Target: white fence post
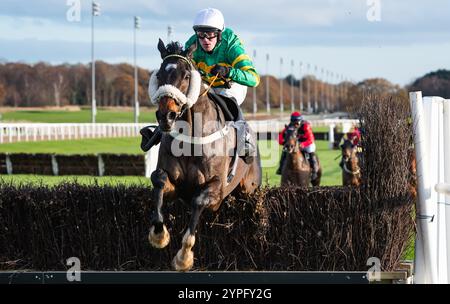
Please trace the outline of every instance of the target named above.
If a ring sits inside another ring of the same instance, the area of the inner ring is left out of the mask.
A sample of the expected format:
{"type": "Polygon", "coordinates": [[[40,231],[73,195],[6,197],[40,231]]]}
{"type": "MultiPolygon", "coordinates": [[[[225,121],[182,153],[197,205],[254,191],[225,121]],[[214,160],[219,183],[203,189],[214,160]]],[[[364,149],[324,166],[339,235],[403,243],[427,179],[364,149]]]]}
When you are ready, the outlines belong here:
{"type": "Polygon", "coordinates": [[[428,175],[428,158],[426,146],[427,146],[426,139],[424,110],[421,92],[411,92],[410,97],[412,116],[414,123],[414,136],[417,170],[417,177],[419,204],[417,212],[417,232],[415,252],[415,283],[429,283],[436,282],[435,267],[435,259],[436,253],[431,251],[435,244],[433,238],[435,227],[433,220],[435,215],[430,196],[430,187],[428,175]]]}
{"type": "Polygon", "coordinates": [[[98,166],[99,176],[104,176],[105,169],[105,165],[101,154],[96,155],[98,156],[98,166]]]}
{"type": "Polygon", "coordinates": [[[445,221],[446,225],[445,230],[447,234],[446,237],[447,268],[447,282],[445,283],[450,283],[450,206],[450,142],[450,99],[444,100],[443,109],[443,134],[444,140],[443,145],[444,149],[443,153],[444,159],[444,176],[443,178],[445,183],[441,184],[442,192],[445,196],[444,202],[445,210],[445,221]]]}
{"type": "Polygon", "coordinates": [[[422,99],[421,92],[411,92],[410,97],[414,127],[417,173],[418,198],[416,251],[415,262],[415,283],[450,283],[450,277],[450,101],[439,97],[426,97],[422,99]]]}
{"type": "Polygon", "coordinates": [[[328,139],[329,141],[329,149],[333,149],[334,147],[334,130],[335,126],[334,124],[330,124],[329,127],[328,139]]]}
{"type": "Polygon", "coordinates": [[[57,156],[53,155],[51,156],[52,170],[54,176],[58,176],[59,174],[59,169],[56,157],[57,156]]]}
{"type": "Polygon", "coordinates": [[[13,174],[13,167],[9,154],[6,154],[5,160],[6,164],[7,174],[9,175],[13,174]]]}

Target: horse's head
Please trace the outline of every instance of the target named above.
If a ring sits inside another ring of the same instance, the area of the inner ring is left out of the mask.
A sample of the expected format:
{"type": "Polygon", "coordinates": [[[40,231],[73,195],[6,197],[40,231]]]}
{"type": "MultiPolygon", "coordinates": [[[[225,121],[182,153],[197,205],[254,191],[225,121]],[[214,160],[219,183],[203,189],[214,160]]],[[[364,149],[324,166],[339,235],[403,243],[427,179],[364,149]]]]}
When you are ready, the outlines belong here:
{"type": "Polygon", "coordinates": [[[350,140],[346,139],[341,146],[342,156],[344,161],[346,162],[351,159],[356,157],[357,147],[358,146],[354,146],[350,140]]]}
{"type": "Polygon", "coordinates": [[[173,42],[165,46],[160,38],[158,45],[158,49],[163,60],[159,70],[154,71],[150,79],[149,90],[149,94],[152,102],[158,105],[156,116],[162,131],[169,132],[173,129],[175,121],[182,115],[185,109],[191,107],[197,100],[199,95],[201,83],[201,79],[200,75],[192,63],[192,55],[196,48],[196,44],[193,44],[188,50],[183,50],[181,45],[177,42],[173,42]]]}
{"type": "Polygon", "coordinates": [[[289,153],[291,153],[298,152],[299,148],[298,147],[298,130],[297,128],[293,126],[289,126],[286,130],[286,139],[284,145],[284,149],[289,153]]]}

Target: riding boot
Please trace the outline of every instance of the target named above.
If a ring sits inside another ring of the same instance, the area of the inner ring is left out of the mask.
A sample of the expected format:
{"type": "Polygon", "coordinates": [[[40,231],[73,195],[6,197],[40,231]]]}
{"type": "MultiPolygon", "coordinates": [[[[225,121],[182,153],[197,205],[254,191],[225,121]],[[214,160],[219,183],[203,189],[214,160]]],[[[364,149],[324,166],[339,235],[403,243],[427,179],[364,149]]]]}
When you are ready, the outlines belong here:
{"type": "Polygon", "coordinates": [[[340,162],[339,165],[343,170],[344,160],[342,157],[340,162]]]}
{"type": "Polygon", "coordinates": [[[287,154],[287,151],[283,150],[281,156],[279,164],[279,167],[276,172],[277,175],[281,175],[281,171],[283,167],[287,154]]]}
{"type": "Polygon", "coordinates": [[[141,149],[145,152],[146,152],[151,149],[151,147],[160,143],[162,135],[162,131],[161,131],[159,126],[156,127],[154,131],[151,130],[149,126],[145,127],[140,130],[140,134],[142,135],[141,144],[141,149]]]}
{"type": "Polygon", "coordinates": [[[314,152],[310,153],[309,154],[309,160],[312,171],[311,169],[311,179],[313,180],[317,179],[318,175],[318,163],[317,158],[314,152]]]}
{"type": "Polygon", "coordinates": [[[256,136],[250,128],[249,124],[245,120],[241,108],[237,104],[236,100],[233,97],[228,99],[233,101],[238,110],[238,114],[235,118],[235,125],[237,128],[237,137],[238,141],[237,143],[238,147],[237,152],[239,156],[243,159],[246,164],[251,164],[254,160],[255,155],[256,157],[256,136]]]}

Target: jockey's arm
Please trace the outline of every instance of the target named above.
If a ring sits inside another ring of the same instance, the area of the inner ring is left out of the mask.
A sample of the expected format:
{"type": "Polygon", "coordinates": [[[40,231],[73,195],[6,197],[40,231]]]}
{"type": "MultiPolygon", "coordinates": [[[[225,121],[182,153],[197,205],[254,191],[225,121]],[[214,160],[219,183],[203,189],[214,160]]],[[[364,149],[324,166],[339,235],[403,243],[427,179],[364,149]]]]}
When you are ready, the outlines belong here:
{"type": "Polygon", "coordinates": [[[242,85],[253,87],[257,87],[260,81],[260,78],[254,67],[250,57],[246,53],[239,40],[240,39],[236,39],[229,48],[227,52],[227,58],[231,65],[230,71],[228,77],[233,81],[242,85]]]}
{"type": "Polygon", "coordinates": [[[284,140],[286,129],[287,129],[286,127],[279,133],[278,138],[278,142],[280,145],[284,145],[285,138],[284,140]]]}
{"type": "Polygon", "coordinates": [[[300,143],[300,147],[303,149],[314,143],[314,138],[311,126],[308,122],[305,126],[305,132],[304,136],[306,137],[306,140],[300,143]]]}

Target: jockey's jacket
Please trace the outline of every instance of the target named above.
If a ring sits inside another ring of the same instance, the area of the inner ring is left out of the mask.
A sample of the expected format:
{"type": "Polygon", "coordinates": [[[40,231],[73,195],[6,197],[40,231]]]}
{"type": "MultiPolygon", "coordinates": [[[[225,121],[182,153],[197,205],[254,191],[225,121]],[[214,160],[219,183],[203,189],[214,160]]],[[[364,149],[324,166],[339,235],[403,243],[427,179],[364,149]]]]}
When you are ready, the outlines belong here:
{"type": "MultiPolygon", "coordinates": [[[[185,45],[185,49],[188,49],[193,43],[197,43],[197,48],[193,55],[193,61],[201,74],[204,81],[210,84],[214,76],[215,75],[210,74],[211,69],[217,64],[228,67],[230,68],[229,77],[230,80],[245,86],[255,87],[260,83],[260,78],[254,67],[250,57],[246,53],[240,40],[236,34],[229,28],[225,28],[223,32],[221,41],[217,43],[211,54],[204,51],[197,39],[196,35],[191,36],[185,45]]],[[[214,87],[225,87],[225,82],[220,79],[216,79],[212,85],[214,87]]]]}
{"type": "MultiPolygon", "coordinates": [[[[306,121],[303,121],[300,126],[298,130],[298,139],[300,143],[300,148],[303,149],[314,143],[315,139],[310,123],[306,121]]],[[[278,137],[278,141],[280,145],[284,145],[285,139],[285,133],[289,127],[290,126],[286,127],[280,132],[278,137]]]]}
{"type": "Polygon", "coordinates": [[[353,131],[347,133],[347,139],[351,141],[354,146],[358,145],[360,141],[361,137],[361,134],[358,128],[354,128],[353,131]]]}

